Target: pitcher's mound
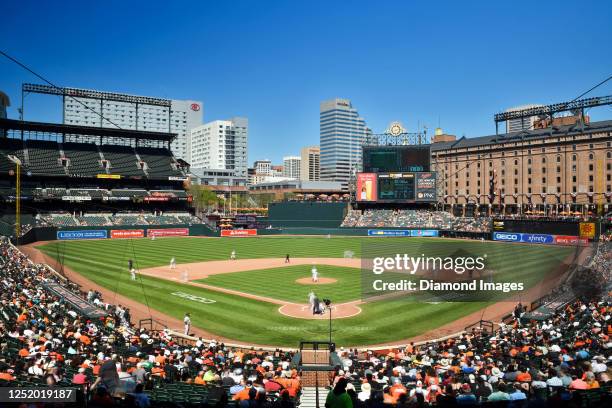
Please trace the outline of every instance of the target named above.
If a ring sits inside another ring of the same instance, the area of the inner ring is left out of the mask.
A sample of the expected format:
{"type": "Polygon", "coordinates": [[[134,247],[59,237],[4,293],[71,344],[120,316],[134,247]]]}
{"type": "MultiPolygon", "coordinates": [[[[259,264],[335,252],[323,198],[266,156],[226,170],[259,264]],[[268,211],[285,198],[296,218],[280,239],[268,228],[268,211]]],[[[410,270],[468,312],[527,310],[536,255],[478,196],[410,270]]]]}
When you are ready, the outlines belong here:
{"type": "MultiPolygon", "coordinates": [[[[329,311],[322,315],[313,315],[310,308],[310,305],[306,304],[288,304],[281,306],[278,310],[280,314],[290,317],[305,319],[309,319],[324,320],[329,319],[329,311]]],[[[337,305],[332,305],[332,319],[338,319],[352,317],[361,313],[361,308],[356,304],[359,302],[351,302],[337,305]]]]}
{"type": "Polygon", "coordinates": [[[311,277],[308,277],[304,278],[300,278],[295,281],[295,282],[299,284],[310,285],[314,285],[327,284],[336,283],[337,281],[336,279],[332,278],[319,278],[317,282],[313,282],[311,277]]]}

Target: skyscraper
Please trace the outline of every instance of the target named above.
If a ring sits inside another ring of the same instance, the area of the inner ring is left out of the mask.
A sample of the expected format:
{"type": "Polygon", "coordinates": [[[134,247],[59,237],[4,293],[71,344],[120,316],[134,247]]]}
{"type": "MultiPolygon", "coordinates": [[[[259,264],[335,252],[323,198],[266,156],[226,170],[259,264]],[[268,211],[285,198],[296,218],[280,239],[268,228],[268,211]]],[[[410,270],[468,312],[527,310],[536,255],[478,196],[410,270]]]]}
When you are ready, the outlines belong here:
{"type": "Polygon", "coordinates": [[[190,133],[191,129],[202,124],[203,114],[201,101],[185,100],[171,100],[160,98],[136,96],[125,94],[74,88],[62,88],[73,97],[64,97],[63,108],[63,120],[64,124],[128,129],[177,133],[177,138],[171,143],[171,149],[175,157],[183,159],[190,163],[190,133]],[[103,121],[100,114],[106,119],[103,121]]]}
{"type": "Polygon", "coordinates": [[[303,181],[320,181],[320,150],[319,146],[309,146],[301,149],[301,158],[300,179],[303,181]]]}
{"type": "Polygon", "coordinates": [[[191,130],[191,167],[196,168],[233,170],[236,177],[247,179],[247,151],[248,129],[248,118],[236,117],[229,120],[217,120],[197,127],[191,130]]]}
{"type": "Polygon", "coordinates": [[[283,158],[283,176],[292,179],[300,180],[300,168],[301,156],[287,156],[283,158]]]}
{"type": "MultiPolygon", "coordinates": [[[[530,116],[521,118],[506,120],[506,133],[518,132],[525,130],[532,130],[535,128],[534,123],[540,119],[536,116],[530,116]]],[[[528,104],[507,109],[506,112],[510,112],[539,107],[544,106],[537,104],[528,104]]]]}
{"type": "Polygon", "coordinates": [[[365,140],[367,132],[365,120],[359,114],[348,99],[335,98],[335,99],[321,102],[320,107],[320,179],[326,181],[336,181],[341,183],[343,191],[348,189],[351,173],[358,171],[361,160],[362,146],[365,140]]]}
{"type": "Polygon", "coordinates": [[[4,92],[0,91],[0,118],[7,118],[7,107],[10,106],[10,101],[8,96],[4,92]]]}

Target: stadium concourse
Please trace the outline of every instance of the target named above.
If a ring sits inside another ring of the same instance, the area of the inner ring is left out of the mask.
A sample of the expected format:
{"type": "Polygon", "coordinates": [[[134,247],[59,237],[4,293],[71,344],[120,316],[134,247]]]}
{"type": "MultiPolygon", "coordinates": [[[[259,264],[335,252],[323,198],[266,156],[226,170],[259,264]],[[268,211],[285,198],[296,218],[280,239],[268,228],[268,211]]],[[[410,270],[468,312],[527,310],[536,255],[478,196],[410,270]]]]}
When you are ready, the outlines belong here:
{"type": "MultiPolygon", "coordinates": [[[[74,384],[83,388],[91,406],[173,406],[228,405],[233,400],[242,401],[239,406],[294,406],[300,398],[301,375],[292,364],[294,351],[241,349],[226,346],[221,342],[196,339],[187,346],[182,336],[166,331],[138,330],[130,320],[130,311],[118,305],[109,304],[95,292],[81,293],[75,284],[57,275],[46,266],[35,264],[3,238],[0,243],[1,281],[2,285],[0,318],[2,351],[0,378],[4,385],[45,386],[74,384]],[[81,315],[48,289],[51,282],[99,306],[102,316],[93,318],[81,315]]],[[[492,333],[476,329],[442,341],[381,351],[338,349],[340,363],[329,377],[329,384],[338,392],[348,392],[354,406],[452,406],[456,405],[514,406],[609,406],[612,383],[611,298],[605,293],[595,298],[571,301],[543,321],[517,319],[502,325],[492,333]]],[[[605,273],[610,264],[609,243],[600,243],[589,264],[605,273]]],[[[609,272],[596,278],[608,279],[606,288],[610,289],[609,272]]]]}

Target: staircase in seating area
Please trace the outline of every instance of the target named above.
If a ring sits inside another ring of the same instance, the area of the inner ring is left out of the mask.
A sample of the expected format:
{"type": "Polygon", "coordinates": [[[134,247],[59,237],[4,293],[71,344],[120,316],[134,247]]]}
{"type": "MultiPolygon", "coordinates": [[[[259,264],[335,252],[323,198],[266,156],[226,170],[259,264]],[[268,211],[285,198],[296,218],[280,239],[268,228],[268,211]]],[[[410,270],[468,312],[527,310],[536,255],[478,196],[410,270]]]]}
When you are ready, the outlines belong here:
{"type": "Polygon", "coordinates": [[[335,344],[328,342],[306,342],[304,341],[300,343],[300,351],[294,359],[294,362],[302,373],[301,378],[302,390],[298,406],[301,408],[323,408],[327,397],[330,378],[335,366],[342,364],[335,351],[335,344]]]}
{"type": "MultiPolygon", "coordinates": [[[[317,408],[316,387],[302,387],[300,399],[298,405],[299,408],[317,408]]],[[[325,402],[328,392],[327,388],[319,386],[319,391],[318,402],[319,400],[318,408],[325,408],[325,402]]]]}

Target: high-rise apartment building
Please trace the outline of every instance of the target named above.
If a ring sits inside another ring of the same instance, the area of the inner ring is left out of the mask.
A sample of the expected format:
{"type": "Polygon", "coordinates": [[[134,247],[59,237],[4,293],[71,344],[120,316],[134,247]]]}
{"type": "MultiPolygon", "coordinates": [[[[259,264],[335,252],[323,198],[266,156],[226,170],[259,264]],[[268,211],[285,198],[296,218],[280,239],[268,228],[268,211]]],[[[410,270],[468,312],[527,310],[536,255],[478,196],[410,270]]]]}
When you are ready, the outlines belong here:
{"type": "Polygon", "coordinates": [[[338,98],[320,103],[320,179],[326,181],[336,181],[341,183],[343,190],[347,190],[351,174],[357,172],[360,166],[362,149],[368,130],[364,119],[359,114],[348,99],[338,98]]]}
{"type": "Polygon", "coordinates": [[[320,150],[319,146],[309,146],[301,149],[300,178],[303,181],[320,181],[320,150]]]}
{"type": "Polygon", "coordinates": [[[283,158],[283,176],[292,179],[300,180],[300,175],[301,165],[300,167],[301,160],[301,156],[287,156],[283,158]]]}
{"type": "Polygon", "coordinates": [[[233,170],[236,177],[247,179],[247,152],[248,130],[248,118],[236,117],[229,120],[217,120],[192,129],[191,134],[191,167],[201,169],[233,170]]]}
{"type": "Polygon", "coordinates": [[[178,137],[171,143],[171,149],[175,157],[191,162],[190,130],[202,124],[203,117],[202,102],[190,100],[172,100],[160,98],[136,96],[125,94],[73,88],[63,88],[65,93],[72,96],[63,98],[63,124],[90,126],[176,133],[178,137]]]}

